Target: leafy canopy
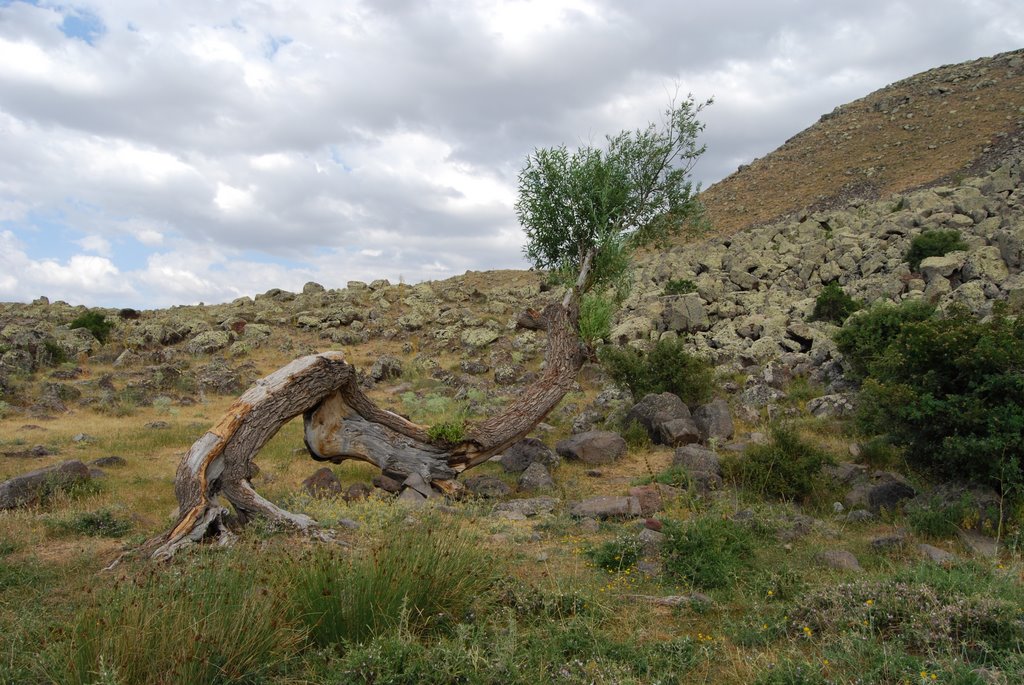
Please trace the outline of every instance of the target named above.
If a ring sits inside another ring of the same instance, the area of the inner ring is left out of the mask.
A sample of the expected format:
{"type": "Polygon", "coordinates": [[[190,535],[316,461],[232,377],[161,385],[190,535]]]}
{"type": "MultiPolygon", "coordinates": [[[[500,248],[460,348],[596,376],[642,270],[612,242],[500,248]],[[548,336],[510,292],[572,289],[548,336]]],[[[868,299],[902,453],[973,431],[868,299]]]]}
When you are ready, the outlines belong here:
{"type": "Polygon", "coordinates": [[[631,251],[637,247],[660,242],[700,217],[700,205],[696,198],[699,187],[690,180],[690,172],[706,146],[697,144],[697,137],[704,127],[695,117],[710,101],[696,103],[692,96],[667,108],[662,125],[608,136],[604,150],[588,145],[571,152],[565,145],[534,150],[519,175],[516,213],[528,236],[524,252],[537,268],[553,270],[570,279],[578,275],[589,251],[594,253],[591,277],[583,289],[611,284],[626,271],[631,251]]]}

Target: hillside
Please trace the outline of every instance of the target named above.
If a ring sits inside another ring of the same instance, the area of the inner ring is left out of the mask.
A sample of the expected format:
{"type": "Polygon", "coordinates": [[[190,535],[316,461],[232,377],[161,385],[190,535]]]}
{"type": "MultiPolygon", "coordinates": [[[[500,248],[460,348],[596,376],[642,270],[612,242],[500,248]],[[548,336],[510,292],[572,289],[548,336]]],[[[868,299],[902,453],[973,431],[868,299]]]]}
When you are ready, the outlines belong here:
{"type": "Polygon", "coordinates": [[[715,233],[729,234],[803,210],[839,206],[853,198],[874,199],[933,184],[952,182],[978,173],[1021,141],[1024,128],[1024,49],[960,64],[943,66],[906,78],[823,115],[816,124],[797,134],[773,152],[746,165],[701,194],[715,233]]]}

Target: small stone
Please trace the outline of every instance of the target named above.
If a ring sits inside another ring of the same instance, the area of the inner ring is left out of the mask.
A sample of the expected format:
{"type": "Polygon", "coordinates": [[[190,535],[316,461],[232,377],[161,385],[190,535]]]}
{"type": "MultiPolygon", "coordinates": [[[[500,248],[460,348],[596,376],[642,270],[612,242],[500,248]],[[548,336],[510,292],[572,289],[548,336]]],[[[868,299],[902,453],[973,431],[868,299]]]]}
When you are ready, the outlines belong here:
{"type": "Polygon", "coordinates": [[[507,496],[512,493],[512,488],[502,480],[494,476],[485,475],[466,478],[465,484],[467,491],[473,495],[486,498],[498,498],[507,496]]]}
{"type": "Polygon", "coordinates": [[[862,569],[856,557],[848,551],[844,550],[825,550],[817,555],[817,560],[825,567],[841,570],[861,571],[862,569]]]}
{"type": "Polygon", "coordinates": [[[956,555],[940,548],[925,544],[919,544],[918,549],[924,556],[934,563],[944,565],[955,563],[957,559],[956,555]]]}
{"type": "Polygon", "coordinates": [[[389,493],[396,494],[401,490],[401,483],[396,480],[382,474],[374,476],[371,480],[374,486],[389,493]]]}
{"type": "Polygon", "coordinates": [[[602,519],[611,518],[622,518],[639,515],[641,512],[639,500],[635,497],[598,496],[579,502],[570,509],[570,515],[577,518],[585,518],[585,517],[602,519]]]}
{"type": "Polygon", "coordinates": [[[91,465],[104,468],[116,468],[125,466],[127,462],[123,457],[112,455],[110,456],[98,458],[92,461],[91,465]]]}
{"type": "Polygon", "coordinates": [[[649,518],[644,521],[645,527],[651,530],[660,532],[662,530],[663,526],[662,522],[657,519],[649,518]]]}
{"type": "Polygon", "coordinates": [[[587,517],[589,518],[583,518],[579,523],[579,527],[583,532],[592,533],[598,533],[600,526],[599,522],[595,519],[587,517]]]}
{"type": "Polygon", "coordinates": [[[521,491],[530,492],[535,492],[554,488],[555,484],[553,479],[545,466],[538,462],[534,462],[523,472],[518,481],[518,486],[521,491]]]}
{"type": "Polygon", "coordinates": [[[333,497],[341,494],[342,490],[341,484],[337,477],[331,469],[323,466],[302,482],[302,488],[310,495],[314,497],[333,497]]]}
{"type": "Polygon", "coordinates": [[[349,502],[360,501],[366,499],[370,496],[372,490],[371,486],[365,483],[360,482],[350,485],[346,490],[343,497],[344,501],[349,502]]]}

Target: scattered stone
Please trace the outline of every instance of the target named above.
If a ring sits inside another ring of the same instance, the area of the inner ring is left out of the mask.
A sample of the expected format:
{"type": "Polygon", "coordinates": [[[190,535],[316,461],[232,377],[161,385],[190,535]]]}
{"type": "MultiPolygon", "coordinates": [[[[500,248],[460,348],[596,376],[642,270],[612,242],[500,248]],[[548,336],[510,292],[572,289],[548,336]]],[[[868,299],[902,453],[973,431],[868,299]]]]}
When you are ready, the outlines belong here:
{"type": "Polygon", "coordinates": [[[917,548],[924,556],[934,563],[942,565],[947,565],[957,562],[957,556],[943,549],[926,544],[919,544],[917,548]]]}
{"type": "Polygon", "coordinates": [[[349,502],[361,501],[368,498],[372,491],[371,486],[365,483],[359,482],[350,485],[345,491],[343,497],[344,501],[349,502]]]}
{"type": "Polygon", "coordinates": [[[500,461],[505,472],[510,473],[518,473],[524,471],[533,463],[539,463],[548,467],[556,467],[560,461],[558,455],[539,439],[533,438],[524,438],[505,450],[500,461]]]}
{"type": "Polygon", "coordinates": [[[491,498],[498,498],[507,496],[512,493],[512,488],[502,480],[494,476],[486,475],[481,475],[468,478],[463,482],[469,493],[478,497],[491,498]]]}
{"type": "Polygon", "coordinates": [[[627,453],[627,446],[625,440],[616,433],[605,431],[589,431],[571,437],[561,441],[556,445],[556,452],[563,457],[569,459],[576,459],[588,465],[596,465],[612,463],[627,453]]]}
{"type": "Polygon", "coordinates": [[[72,460],[19,475],[0,484],[0,510],[12,509],[35,504],[48,493],[56,489],[65,489],[88,482],[91,478],[89,468],[80,461],[72,460]]]}
{"type": "Polygon", "coordinates": [[[382,474],[379,474],[372,477],[371,481],[374,486],[386,492],[393,494],[397,494],[401,489],[401,483],[394,479],[382,474]]]}
{"type": "Polygon", "coordinates": [[[573,505],[570,510],[570,515],[576,518],[593,518],[600,519],[633,517],[641,514],[640,502],[636,497],[628,496],[600,496],[581,501],[573,505]]]}
{"type": "Polygon", "coordinates": [[[59,453],[42,445],[37,445],[29,449],[16,451],[3,452],[3,457],[14,458],[40,458],[54,455],[59,453]]]}
{"type": "Polygon", "coordinates": [[[998,554],[998,541],[994,538],[989,537],[975,531],[958,529],[957,533],[959,540],[975,554],[989,558],[995,558],[998,554]]]}
{"type": "Polygon", "coordinates": [[[665,537],[664,533],[650,529],[645,527],[639,532],[638,537],[642,545],[645,555],[652,557],[657,557],[665,537]]]}
{"type": "Polygon", "coordinates": [[[663,526],[662,522],[656,519],[651,518],[647,518],[644,522],[645,527],[651,530],[660,532],[663,526]]]}
{"type": "Polygon", "coordinates": [[[840,570],[863,571],[857,559],[851,552],[844,550],[826,550],[819,553],[816,558],[820,564],[826,567],[840,570]]]}
{"type": "Polygon", "coordinates": [[[902,534],[895,534],[878,536],[871,539],[869,543],[872,549],[876,551],[888,551],[896,549],[901,549],[906,543],[906,537],[902,534]]]}
{"type": "Polygon", "coordinates": [[[340,482],[337,477],[331,469],[323,466],[302,482],[302,487],[311,497],[333,497],[342,494],[342,487],[340,482]]]}
{"type": "Polygon", "coordinates": [[[529,492],[534,492],[553,489],[555,485],[554,481],[547,469],[542,463],[534,462],[527,467],[518,480],[518,487],[520,491],[529,492]]]}
{"type": "Polygon", "coordinates": [[[701,433],[689,410],[677,395],[666,393],[647,395],[629,410],[625,419],[627,424],[632,421],[638,422],[648,433],[653,443],[673,446],[694,443],[700,440],[701,433]]]}
{"type": "Polygon", "coordinates": [[[127,465],[127,461],[121,456],[111,455],[93,460],[90,464],[98,467],[107,468],[119,468],[127,465]]]}
{"type": "Polygon", "coordinates": [[[721,443],[732,438],[734,434],[734,425],[731,412],[727,402],[723,399],[719,398],[708,404],[698,407],[693,413],[693,418],[698,428],[701,442],[707,443],[710,439],[721,443]]]}
{"type": "Polygon", "coordinates": [[[369,375],[374,381],[378,382],[398,377],[402,375],[403,369],[401,361],[395,357],[390,355],[383,355],[376,360],[371,368],[369,375]]]}
{"type": "Polygon", "coordinates": [[[435,497],[437,494],[426,480],[418,473],[411,473],[402,484],[403,492],[410,489],[415,491],[427,499],[435,497]]]}
{"type": "Polygon", "coordinates": [[[859,509],[850,512],[846,515],[845,520],[850,523],[864,523],[872,521],[876,519],[876,516],[868,510],[859,509]]]}
{"type": "Polygon", "coordinates": [[[420,492],[412,488],[406,488],[402,490],[397,499],[398,501],[407,503],[416,506],[421,506],[426,503],[428,497],[420,492]]]}
{"type": "Polygon", "coordinates": [[[79,433],[72,436],[71,440],[75,443],[86,443],[86,444],[95,442],[96,438],[87,434],[83,433],[79,433]]]}
{"type": "Polygon", "coordinates": [[[678,488],[661,484],[651,484],[629,488],[629,495],[637,498],[640,504],[641,515],[647,517],[663,509],[667,502],[680,496],[684,492],[678,488]]]}
{"type": "Polygon", "coordinates": [[[812,399],[807,404],[808,411],[814,416],[819,418],[842,417],[851,416],[855,408],[854,404],[850,396],[845,394],[840,393],[827,395],[812,399]]]}
{"type": "Polygon", "coordinates": [[[599,478],[603,476],[603,472],[597,469],[589,469],[584,473],[588,477],[595,478],[599,478]]]}
{"type": "Polygon", "coordinates": [[[524,518],[551,513],[561,500],[551,497],[542,496],[533,498],[523,499],[511,500],[497,504],[494,510],[497,513],[502,513],[515,512],[521,514],[524,518]]]}
{"type": "Polygon", "coordinates": [[[675,449],[671,466],[683,468],[689,474],[702,473],[710,473],[721,476],[721,465],[717,453],[712,450],[696,445],[686,445],[675,449]]]}
{"type": "Polygon", "coordinates": [[[867,481],[854,484],[844,499],[844,505],[850,509],[865,507],[877,515],[882,509],[893,513],[902,502],[915,496],[917,491],[901,475],[889,472],[875,471],[869,477],[867,481]]]}
{"type": "Polygon", "coordinates": [[[599,531],[600,525],[596,519],[590,518],[583,518],[579,523],[579,527],[583,532],[590,533],[596,533],[599,531]]]}
{"type": "Polygon", "coordinates": [[[160,420],[148,422],[144,426],[145,428],[155,430],[165,430],[170,428],[170,424],[166,421],[160,420]]]}

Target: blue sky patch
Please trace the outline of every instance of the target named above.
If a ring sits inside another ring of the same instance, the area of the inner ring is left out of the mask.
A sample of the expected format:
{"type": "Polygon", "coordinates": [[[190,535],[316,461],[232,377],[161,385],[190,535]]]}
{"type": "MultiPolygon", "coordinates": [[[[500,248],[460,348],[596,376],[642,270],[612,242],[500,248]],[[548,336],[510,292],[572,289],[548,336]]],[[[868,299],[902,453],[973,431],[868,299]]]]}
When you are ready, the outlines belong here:
{"type": "MultiPolygon", "coordinates": [[[[81,40],[90,45],[94,45],[97,39],[106,33],[106,27],[103,21],[99,16],[87,9],[81,8],[68,8],[59,29],[68,37],[81,40]]],[[[65,8],[57,8],[61,11],[65,8]]]]}

